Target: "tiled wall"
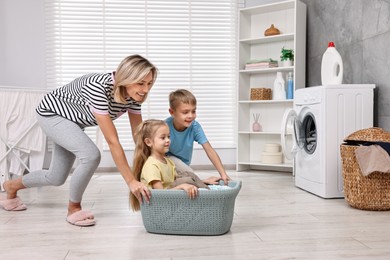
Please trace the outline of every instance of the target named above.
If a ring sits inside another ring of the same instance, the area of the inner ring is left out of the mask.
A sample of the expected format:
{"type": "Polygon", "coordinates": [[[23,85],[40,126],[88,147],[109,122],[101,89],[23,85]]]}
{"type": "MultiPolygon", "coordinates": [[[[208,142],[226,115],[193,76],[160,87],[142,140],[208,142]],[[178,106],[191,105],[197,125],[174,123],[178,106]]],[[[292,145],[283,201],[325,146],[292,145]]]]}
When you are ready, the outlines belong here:
{"type": "Polygon", "coordinates": [[[343,58],[344,72],[344,83],[358,84],[359,83],[372,83],[376,84],[376,106],[375,125],[390,131],[390,0],[302,0],[307,6],[307,49],[306,78],[307,86],[321,85],[321,74],[320,76],[322,54],[326,50],[328,41],[334,41],[337,49],[343,58]]]}

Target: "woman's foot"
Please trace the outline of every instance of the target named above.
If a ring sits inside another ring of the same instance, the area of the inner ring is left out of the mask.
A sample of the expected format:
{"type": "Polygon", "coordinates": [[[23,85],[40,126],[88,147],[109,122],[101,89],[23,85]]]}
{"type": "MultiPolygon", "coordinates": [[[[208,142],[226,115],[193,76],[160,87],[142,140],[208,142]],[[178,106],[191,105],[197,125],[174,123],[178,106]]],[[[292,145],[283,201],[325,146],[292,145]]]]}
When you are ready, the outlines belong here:
{"type": "Polygon", "coordinates": [[[77,203],[69,201],[68,210],[68,214],[66,219],[69,223],[74,225],[83,227],[86,226],[92,226],[96,224],[93,213],[87,210],[82,210],[81,205],[81,203],[77,203]]]}
{"type": "Polygon", "coordinates": [[[89,211],[85,210],[81,210],[77,211],[68,215],[66,219],[70,224],[83,227],[88,226],[92,226],[96,224],[93,213],[89,211]]]}
{"type": "Polygon", "coordinates": [[[26,205],[24,204],[23,203],[19,197],[18,197],[11,199],[7,199],[5,195],[1,194],[0,195],[0,205],[4,210],[11,211],[22,211],[27,209],[26,205]]]}
{"type": "Polygon", "coordinates": [[[7,194],[7,199],[13,199],[17,197],[17,194],[18,190],[26,188],[23,184],[22,182],[22,178],[17,178],[19,179],[12,180],[8,180],[4,182],[3,187],[7,194]]]}

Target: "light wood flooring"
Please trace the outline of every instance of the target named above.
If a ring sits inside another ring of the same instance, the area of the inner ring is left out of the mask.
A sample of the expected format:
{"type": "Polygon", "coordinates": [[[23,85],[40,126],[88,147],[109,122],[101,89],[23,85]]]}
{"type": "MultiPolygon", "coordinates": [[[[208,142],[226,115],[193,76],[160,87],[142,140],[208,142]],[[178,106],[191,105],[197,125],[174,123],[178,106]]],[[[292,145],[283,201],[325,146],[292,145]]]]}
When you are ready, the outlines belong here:
{"type": "MultiPolygon", "coordinates": [[[[150,234],[145,231],[140,213],[133,213],[128,207],[128,191],[119,173],[98,174],[94,176],[85,193],[83,204],[84,208],[93,210],[97,221],[97,226],[81,228],[68,224],[65,220],[69,181],[60,187],[35,188],[21,191],[19,195],[29,208],[24,212],[7,212],[0,208],[0,260],[35,259],[39,260],[110,259],[156,259],[177,260],[210,259],[215,260],[250,259],[390,259],[390,212],[365,211],[351,208],[343,199],[323,199],[295,187],[293,178],[290,173],[252,171],[250,172],[228,172],[233,179],[242,180],[242,188],[236,200],[234,219],[230,232],[221,236],[183,236],[150,234]]],[[[217,174],[213,171],[197,171],[202,178],[217,174]]]]}

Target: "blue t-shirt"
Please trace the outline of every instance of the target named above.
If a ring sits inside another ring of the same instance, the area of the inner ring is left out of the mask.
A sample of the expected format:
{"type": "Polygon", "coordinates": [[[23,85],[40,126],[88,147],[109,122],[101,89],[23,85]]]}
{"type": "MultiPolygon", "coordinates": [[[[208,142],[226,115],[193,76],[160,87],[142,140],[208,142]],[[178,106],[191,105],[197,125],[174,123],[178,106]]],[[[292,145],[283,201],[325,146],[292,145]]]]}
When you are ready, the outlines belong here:
{"type": "Polygon", "coordinates": [[[173,123],[173,119],[174,118],[170,117],[165,120],[169,127],[170,131],[170,138],[171,142],[169,150],[167,155],[172,155],[182,160],[185,164],[190,165],[192,157],[193,147],[193,143],[196,142],[201,145],[208,142],[207,138],[201,126],[198,122],[194,120],[188,128],[183,131],[178,131],[174,128],[173,123]]]}

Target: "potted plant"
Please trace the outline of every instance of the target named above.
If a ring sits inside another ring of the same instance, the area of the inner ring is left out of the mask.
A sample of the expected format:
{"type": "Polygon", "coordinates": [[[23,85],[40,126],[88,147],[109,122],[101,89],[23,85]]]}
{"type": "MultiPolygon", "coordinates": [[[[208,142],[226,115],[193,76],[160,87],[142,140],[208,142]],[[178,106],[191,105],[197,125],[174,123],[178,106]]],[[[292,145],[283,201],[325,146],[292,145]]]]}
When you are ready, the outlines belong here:
{"type": "Polygon", "coordinates": [[[293,49],[286,49],[284,46],[281,51],[281,56],[280,56],[283,66],[292,66],[294,59],[294,53],[293,49]]]}

